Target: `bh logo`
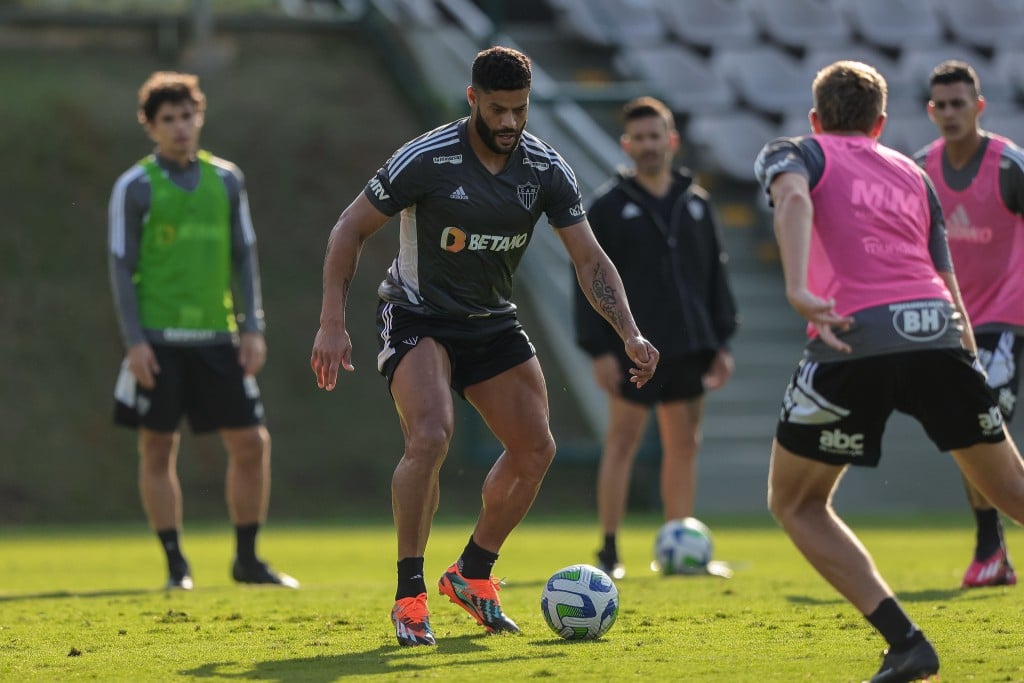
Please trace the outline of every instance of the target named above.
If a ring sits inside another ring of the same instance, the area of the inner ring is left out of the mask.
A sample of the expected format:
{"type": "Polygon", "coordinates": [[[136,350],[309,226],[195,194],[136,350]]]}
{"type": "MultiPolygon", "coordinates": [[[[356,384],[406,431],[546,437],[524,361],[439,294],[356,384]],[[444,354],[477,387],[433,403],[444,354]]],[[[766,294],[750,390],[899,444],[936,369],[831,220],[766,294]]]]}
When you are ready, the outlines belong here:
{"type": "Polygon", "coordinates": [[[924,304],[925,305],[893,306],[893,327],[900,336],[912,341],[922,342],[937,339],[945,333],[949,324],[949,319],[943,307],[924,304]]]}

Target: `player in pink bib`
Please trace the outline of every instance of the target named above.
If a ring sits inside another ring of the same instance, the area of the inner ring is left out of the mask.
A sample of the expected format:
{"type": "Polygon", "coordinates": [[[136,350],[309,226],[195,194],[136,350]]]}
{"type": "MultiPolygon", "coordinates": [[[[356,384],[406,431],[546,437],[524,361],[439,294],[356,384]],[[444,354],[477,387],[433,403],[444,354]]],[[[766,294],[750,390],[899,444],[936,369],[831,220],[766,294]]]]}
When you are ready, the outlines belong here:
{"type": "Polygon", "coordinates": [[[871,683],[899,683],[930,677],[940,669],[936,649],[905,613],[867,551],[830,504],[842,474],[850,465],[876,467],[881,454],[881,434],[894,409],[916,418],[939,449],[950,452],[963,473],[995,506],[1024,523],[1024,464],[1004,427],[1002,415],[977,363],[975,341],[954,274],[939,200],[926,174],[909,158],[876,142],[884,126],[887,83],[872,66],[843,60],[820,70],[813,83],[814,108],[809,116],[814,135],[770,141],[758,156],[754,169],[775,208],[774,221],[790,304],[809,321],[809,342],[784,396],[772,449],[768,499],[770,510],[811,565],[866,618],[890,645],[871,683]]]}
{"type": "MultiPolygon", "coordinates": [[[[965,306],[973,324],[979,357],[1006,423],[1012,419],[1019,389],[1019,367],[1024,334],[1024,152],[1010,141],[979,129],[979,119],[986,106],[974,68],[964,62],[948,61],[937,66],[931,73],[928,112],[941,137],[918,152],[914,159],[926,170],[936,189],[946,220],[949,246],[965,306]]],[[[1017,584],[1017,578],[1008,557],[999,511],[969,483],[965,483],[977,526],[974,556],[961,582],[964,588],[1017,584]]]]}

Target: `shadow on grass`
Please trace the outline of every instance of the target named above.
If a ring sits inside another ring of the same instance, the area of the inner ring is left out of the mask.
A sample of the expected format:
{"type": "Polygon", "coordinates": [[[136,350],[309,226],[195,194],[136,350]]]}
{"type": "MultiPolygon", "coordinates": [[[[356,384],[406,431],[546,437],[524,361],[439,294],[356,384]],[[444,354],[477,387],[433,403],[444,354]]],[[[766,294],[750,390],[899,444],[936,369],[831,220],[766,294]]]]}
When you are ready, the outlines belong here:
{"type": "MultiPolygon", "coordinates": [[[[300,681],[323,683],[351,676],[417,676],[422,672],[440,673],[453,671],[452,667],[490,665],[534,659],[550,661],[553,655],[547,650],[534,656],[513,655],[503,656],[480,644],[489,636],[477,634],[445,638],[435,647],[408,648],[397,645],[383,645],[368,651],[254,663],[247,671],[238,671],[238,662],[215,662],[177,672],[182,677],[291,682],[300,681]]],[[[542,646],[566,643],[562,640],[533,643],[542,646]]]]}
{"type": "Polygon", "coordinates": [[[124,597],[128,596],[163,593],[165,589],[112,589],[89,591],[54,591],[38,593],[32,593],[13,595],[0,595],[0,603],[22,601],[50,599],[85,598],[124,597]]]}
{"type": "MultiPolygon", "coordinates": [[[[947,601],[968,594],[968,592],[958,588],[950,589],[929,589],[913,591],[897,591],[897,598],[902,602],[924,602],[947,601]]],[[[787,595],[786,600],[794,604],[815,605],[823,605],[842,604],[847,602],[839,597],[824,599],[801,595],[787,595]]],[[[988,594],[972,590],[969,594],[972,598],[998,597],[1000,593],[995,591],[988,594]]]]}

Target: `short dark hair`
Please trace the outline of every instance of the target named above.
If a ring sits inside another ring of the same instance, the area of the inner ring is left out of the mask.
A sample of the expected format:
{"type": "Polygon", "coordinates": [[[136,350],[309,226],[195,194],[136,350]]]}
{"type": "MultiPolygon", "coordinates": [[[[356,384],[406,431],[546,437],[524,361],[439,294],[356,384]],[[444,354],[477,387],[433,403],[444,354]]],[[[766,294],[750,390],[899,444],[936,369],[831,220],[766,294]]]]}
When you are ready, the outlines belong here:
{"type": "Polygon", "coordinates": [[[972,87],[975,96],[980,96],[981,91],[979,78],[975,70],[967,62],[956,60],[948,60],[941,63],[933,69],[929,81],[929,88],[937,84],[946,85],[962,82],[972,87]]]}
{"type": "Polygon", "coordinates": [[[827,132],[840,131],[857,131],[869,133],[880,115],[885,112],[887,96],[887,84],[883,76],[872,66],[854,61],[842,60],[825,67],[817,73],[812,86],[814,106],[823,130],[827,132]]]}
{"type": "Polygon", "coordinates": [[[656,117],[664,121],[669,130],[675,129],[674,115],[670,108],[663,102],[653,97],[643,95],[628,102],[623,106],[622,115],[625,123],[643,118],[656,117]]]}
{"type": "Polygon", "coordinates": [[[498,90],[518,90],[530,88],[532,72],[531,61],[529,57],[515,49],[495,45],[478,53],[472,65],[472,84],[474,88],[487,92],[498,90]]]}
{"type": "Polygon", "coordinates": [[[188,101],[194,102],[198,112],[204,112],[206,105],[206,97],[199,87],[199,80],[198,75],[168,71],[159,71],[153,73],[140,88],[138,94],[138,116],[140,123],[152,122],[161,105],[167,102],[178,103],[188,101]]]}

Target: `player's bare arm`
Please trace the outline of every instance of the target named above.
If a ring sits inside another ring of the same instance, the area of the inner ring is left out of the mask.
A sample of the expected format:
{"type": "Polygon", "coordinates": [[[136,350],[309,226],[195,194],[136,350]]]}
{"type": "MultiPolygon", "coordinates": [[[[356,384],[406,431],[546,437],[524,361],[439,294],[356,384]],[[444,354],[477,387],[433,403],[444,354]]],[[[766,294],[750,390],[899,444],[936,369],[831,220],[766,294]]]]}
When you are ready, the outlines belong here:
{"type": "Polygon", "coordinates": [[[376,209],[361,193],[345,210],[332,230],[328,242],[323,271],[323,294],[319,328],[314,343],[311,356],[311,367],[316,377],[318,387],[330,391],[336,386],[339,369],[354,371],[351,359],[351,340],[346,328],[345,312],[350,286],[356,271],[359,255],[365,241],[384,225],[389,217],[376,209]]]}
{"type": "Polygon", "coordinates": [[[848,329],[854,319],[836,314],[834,300],[824,300],[810,292],[807,287],[807,273],[812,224],[813,210],[807,178],[797,173],[781,173],[772,182],[770,188],[772,200],[775,207],[774,220],[774,229],[779,248],[785,278],[787,299],[796,311],[815,326],[823,343],[839,351],[851,352],[850,346],[837,338],[833,328],[848,329]]]}
{"type": "Polygon", "coordinates": [[[611,324],[624,343],[626,353],[637,366],[630,369],[631,381],[640,388],[651,379],[657,366],[659,351],[643,337],[636,325],[618,272],[595,238],[588,222],[584,220],[577,224],[557,231],[573,263],[579,284],[591,305],[611,324]]]}

